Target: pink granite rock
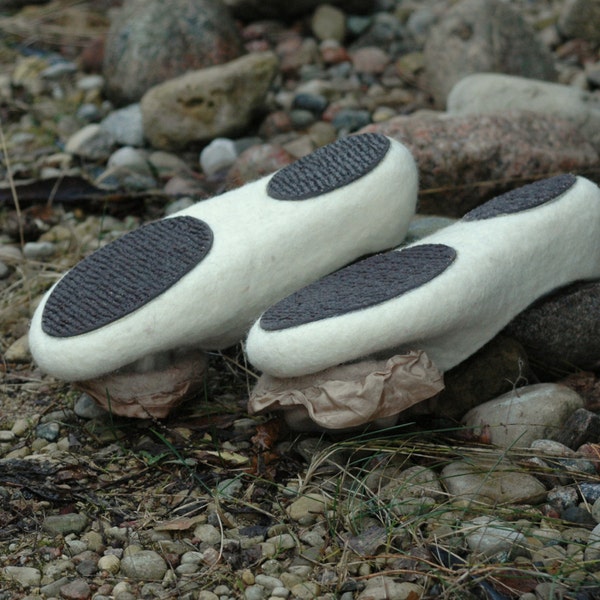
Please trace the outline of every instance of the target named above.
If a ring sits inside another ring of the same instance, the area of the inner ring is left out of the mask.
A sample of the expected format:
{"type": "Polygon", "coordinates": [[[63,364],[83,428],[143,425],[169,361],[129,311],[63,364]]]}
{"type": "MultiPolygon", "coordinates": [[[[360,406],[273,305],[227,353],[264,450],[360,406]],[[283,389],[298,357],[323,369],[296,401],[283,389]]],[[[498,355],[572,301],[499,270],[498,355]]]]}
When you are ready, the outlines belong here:
{"type": "Polygon", "coordinates": [[[400,116],[381,123],[369,125],[361,130],[382,133],[398,140],[408,146],[417,161],[421,176],[419,212],[459,217],[473,208],[496,195],[533,181],[563,172],[570,172],[585,175],[587,170],[597,167],[599,157],[594,149],[570,123],[555,117],[524,111],[482,115],[455,116],[442,113],[420,113],[410,116],[400,116]]]}

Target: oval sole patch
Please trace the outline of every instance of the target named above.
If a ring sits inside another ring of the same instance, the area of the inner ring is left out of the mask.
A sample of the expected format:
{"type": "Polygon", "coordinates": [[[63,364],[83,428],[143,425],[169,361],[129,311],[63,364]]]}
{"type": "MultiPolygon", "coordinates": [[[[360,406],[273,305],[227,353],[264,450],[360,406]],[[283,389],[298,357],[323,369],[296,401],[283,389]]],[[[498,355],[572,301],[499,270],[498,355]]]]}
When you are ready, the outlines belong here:
{"type": "Polygon", "coordinates": [[[529,184],[508,192],[492,199],[464,215],[463,220],[468,221],[484,220],[499,216],[513,214],[537,207],[555,199],[572,187],[576,182],[576,177],[571,174],[564,174],[529,184]]]}
{"type": "Polygon", "coordinates": [[[451,247],[441,244],[423,244],[370,257],[353,264],[322,279],[288,296],[267,310],[260,319],[260,326],[267,331],[281,330],[342,315],[370,307],[398,297],[427,283],[439,275],[449,267],[456,258],[456,251],[451,247]]]}
{"type": "Polygon", "coordinates": [[[50,336],[65,338],[91,332],[132,313],[170,288],[204,259],[209,252],[213,241],[213,232],[206,222],[186,216],[166,219],[148,224],[128,233],[93,253],[78,264],[60,280],[48,298],[42,314],[42,330],[50,336]]]}
{"type": "Polygon", "coordinates": [[[390,146],[390,140],[381,134],[368,133],[342,138],[307,155],[277,172],[268,183],[267,192],[271,198],[281,200],[301,200],[313,198],[340,188],[359,179],[376,167],[385,156],[390,146]]]}

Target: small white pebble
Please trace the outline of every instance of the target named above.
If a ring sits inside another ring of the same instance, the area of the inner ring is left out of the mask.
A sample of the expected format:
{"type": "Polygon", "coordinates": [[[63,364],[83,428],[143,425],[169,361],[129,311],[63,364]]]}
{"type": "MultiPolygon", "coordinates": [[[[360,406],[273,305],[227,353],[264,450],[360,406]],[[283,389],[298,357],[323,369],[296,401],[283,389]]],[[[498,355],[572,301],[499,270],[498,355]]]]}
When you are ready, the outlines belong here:
{"type": "Polygon", "coordinates": [[[216,138],[207,146],[203,149],[200,155],[200,164],[204,173],[208,176],[212,175],[221,170],[230,167],[235,161],[237,157],[237,150],[233,140],[225,138],[216,138]]]}
{"type": "Polygon", "coordinates": [[[26,258],[34,260],[41,260],[52,257],[56,250],[56,245],[51,242],[29,242],[24,245],[23,253],[26,258]]]}

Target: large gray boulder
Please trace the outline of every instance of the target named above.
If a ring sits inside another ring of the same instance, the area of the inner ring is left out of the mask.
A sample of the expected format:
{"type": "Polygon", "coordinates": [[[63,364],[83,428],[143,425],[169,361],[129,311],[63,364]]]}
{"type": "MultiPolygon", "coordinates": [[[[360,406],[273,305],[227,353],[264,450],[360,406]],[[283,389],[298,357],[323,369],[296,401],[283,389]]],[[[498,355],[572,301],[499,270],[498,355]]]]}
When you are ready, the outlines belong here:
{"type": "Polygon", "coordinates": [[[499,72],[546,80],[556,80],[556,74],[552,55],[521,16],[506,3],[499,0],[463,0],[449,9],[436,25],[432,27],[424,49],[427,83],[437,105],[444,108],[447,96],[455,83],[467,75],[478,72],[499,72]]]}
{"type": "Polygon", "coordinates": [[[187,72],[227,62],[240,56],[244,51],[236,26],[231,16],[220,0],[169,0],[125,0],[122,9],[115,12],[107,37],[103,69],[106,82],[106,95],[117,104],[130,104],[138,101],[150,87],[187,72]]]}

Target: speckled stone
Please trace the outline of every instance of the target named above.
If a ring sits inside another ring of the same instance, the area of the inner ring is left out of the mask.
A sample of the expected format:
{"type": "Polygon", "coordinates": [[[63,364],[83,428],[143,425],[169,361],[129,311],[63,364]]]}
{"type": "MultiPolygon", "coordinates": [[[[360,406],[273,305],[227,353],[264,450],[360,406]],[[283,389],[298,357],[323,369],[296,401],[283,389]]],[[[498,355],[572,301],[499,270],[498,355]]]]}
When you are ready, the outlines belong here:
{"type": "Polygon", "coordinates": [[[143,550],[124,557],[121,562],[121,571],[124,575],[137,581],[148,580],[161,580],[167,571],[168,566],[164,559],[156,552],[149,550],[143,550]]]}
{"type": "Polygon", "coordinates": [[[539,300],[515,318],[505,329],[506,333],[520,342],[526,349],[529,356],[548,371],[560,371],[577,369],[592,370],[600,366],[600,295],[600,282],[580,282],[561,289],[539,300]]]}
{"type": "Polygon", "coordinates": [[[42,525],[44,529],[54,534],[60,534],[65,535],[71,533],[79,533],[84,530],[88,523],[88,519],[85,514],[75,513],[69,513],[62,515],[50,515],[44,518],[42,525]]]}
{"type": "Polygon", "coordinates": [[[242,55],[242,45],[234,23],[225,6],[216,0],[173,0],[167,3],[160,0],[126,0],[122,9],[114,14],[105,45],[104,68],[107,96],[120,104],[137,102],[149,88],[186,72],[224,63],[242,55]]]}
{"type": "Polygon", "coordinates": [[[402,142],[410,149],[418,164],[420,175],[419,213],[458,217],[493,197],[551,173],[584,171],[597,166],[598,156],[594,149],[570,123],[552,116],[526,112],[508,111],[499,114],[458,116],[439,113],[419,113],[409,116],[399,116],[384,122],[364,127],[360,132],[379,132],[402,142]]]}
{"type": "Polygon", "coordinates": [[[482,461],[478,463],[471,460],[453,462],[445,466],[442,472],[442,481],[449,493],[451,498],[480,502],[487,504],[533,503],[543,500],[546,495],[545,486],[535,477],[525,472],[519,470],[513,465],[506,463],[497,464],[497,461],[482,461]]]}
{"type": "Polygon", "coordinates": [[[535,439],[550,438],[560,430],[561,426],[573,412],[582,407],[583,401],[579,394],[567,387],[559,384],[545,383],[525,386],[506,393],[472,409],[464,416],[462,423],[478,436],[485,432],[491,443],[502,448],[516,447],[527,448],[535,439]]]}
{"type": "Polygon", "coordinates": [[[518,11],[500,0],[464,0],[453,5],[430,31],[424,49],[428,85],[439,107],[445,106],[446,97],[453,85],[464,76],[476,72],[499,72],[552,81],[556,79],[553,57],[518,11]]]}

